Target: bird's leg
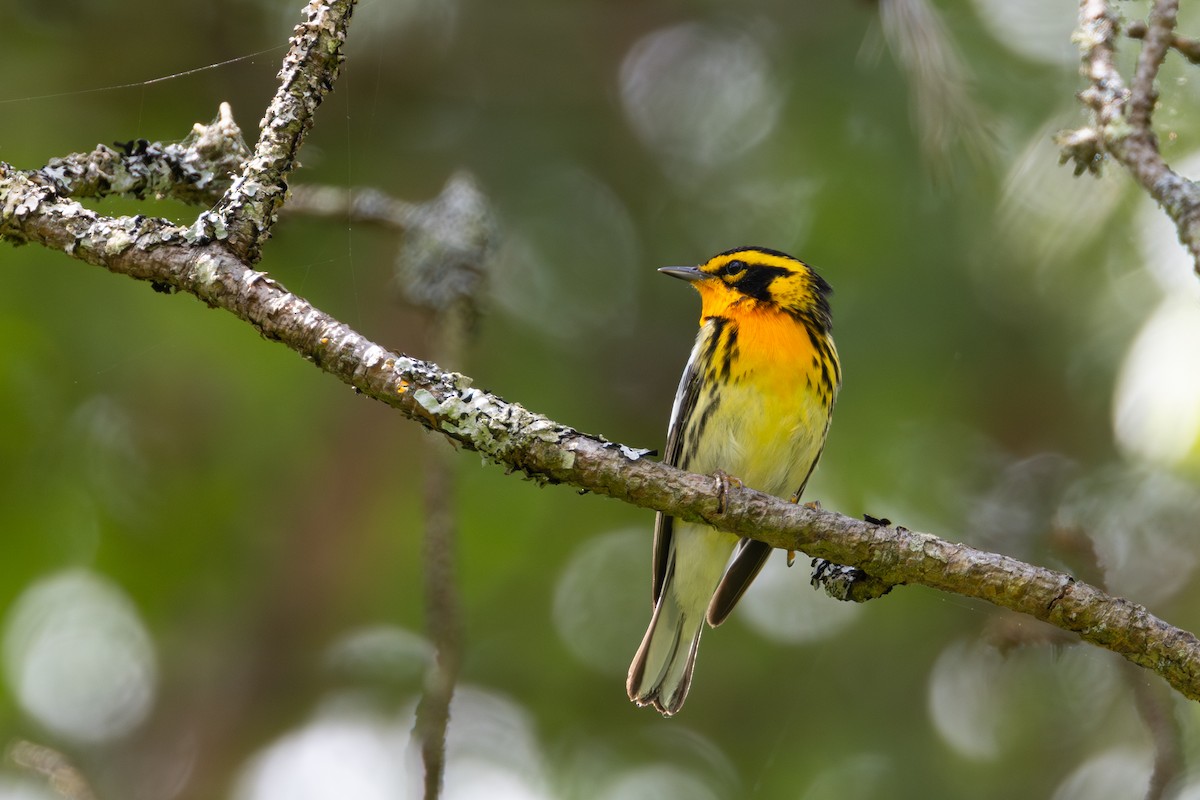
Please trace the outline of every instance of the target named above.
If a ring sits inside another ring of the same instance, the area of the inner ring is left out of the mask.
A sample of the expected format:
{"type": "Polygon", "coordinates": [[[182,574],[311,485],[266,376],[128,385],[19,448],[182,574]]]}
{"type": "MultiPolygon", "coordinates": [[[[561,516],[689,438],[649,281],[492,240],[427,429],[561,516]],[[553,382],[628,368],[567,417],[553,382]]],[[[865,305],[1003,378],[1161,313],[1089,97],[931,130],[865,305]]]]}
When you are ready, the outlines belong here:
{"type": "Polygon", "coordinates": [[[734,485],[740,488],[744,487],[743,482],[737,478],[729,475],[720,468],[713,473],[717,495],[718,505],[717,514],[724,514],[726,509],[726,495],[730,485],[734,485]]]}

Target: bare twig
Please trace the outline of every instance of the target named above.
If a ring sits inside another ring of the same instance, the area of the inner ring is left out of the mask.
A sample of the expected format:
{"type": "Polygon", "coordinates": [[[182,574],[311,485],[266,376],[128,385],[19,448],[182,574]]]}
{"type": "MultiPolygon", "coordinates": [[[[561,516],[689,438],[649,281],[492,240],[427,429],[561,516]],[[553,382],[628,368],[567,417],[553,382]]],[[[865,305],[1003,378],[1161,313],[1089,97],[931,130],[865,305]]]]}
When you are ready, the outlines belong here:
{"type": "MultiPolygon", "coordinates": [[[[152,142],[144,139],[95,147],[92,151],[53,158],[38,173],[62,197],[102,199],[112,196],[168,198],[195,205],[210,206],[222,200],[251,155],[229,104],[222,102],[217,117],[210,124],[196,123],[188,136],[178,143],[152,142]]],[[[421,224],[421,206],[398,199],[376,188],[350,188],[316,185],[291,186],[283,213],[370,224],[401,233],[421,224]]]]}
{"type": "Polygon", "coordinates": [[[1129,123],[1137,130],[1152,133],[1150,128],[1153,110],[1158,97],[1155,82],[1170,45],[1178,12],[1178,0],[1156,0],[1152,9],[1142,50],[1139,56],[1131,88],[1128,109],[1129,123]]]}
{"type": "Polygon", "coordinates": [[[423,696],[417,706],[414,734],[420,745],[424,770],[424,799],[431,800],[441,797],[446,761],[446,738],[451,705],[461,663],[462,622],[456,575],[457,529],[454,496],[457,484],[453,452],[443,447],[434,448],[432,439],[424,459],[425,485],[424,489],[425,527],[423,558],[427,625],[435,648],[435,660],[426,677],[423,696]]]}

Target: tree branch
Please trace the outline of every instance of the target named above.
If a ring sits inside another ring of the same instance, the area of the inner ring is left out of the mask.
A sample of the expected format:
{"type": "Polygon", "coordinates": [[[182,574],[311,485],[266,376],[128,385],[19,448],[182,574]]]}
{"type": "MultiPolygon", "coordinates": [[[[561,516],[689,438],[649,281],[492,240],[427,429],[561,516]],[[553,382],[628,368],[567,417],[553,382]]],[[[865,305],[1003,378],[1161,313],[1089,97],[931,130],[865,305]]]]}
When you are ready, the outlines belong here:
{"type": "Polygon", "coordinates": [[[316,110],[333,86],[343,57],[341,52],[355,0],[310,0],[305,10],[307,19],[295,29],[279,75],[280,85],[260,124],[260,135],[252,157],[246,162],[241,173],[211,212],[201,214],[194,227],[197,237],[225,240],[249,264],[255,264],[261,256],[261,243],[269,236],[287,192],[286,180],[296,165],[296,155],[305,136],[311,127],[316,110]]]}
{"type": "Polygon", "coordinates": [[[193,294],[208,304],[226,310],[364,394],[392,406],[411,419],[491,461],[542,483],[562,483],[766,542],[771,545],[855,567],[888,584],[918,584],[983,600],[1041,619],[1156,672],[1187,697],[1200,700],[1200,639],[1159,619],[1142,607],[1060,573],[903,528],[873,524],[825,510],[807,508],[745,488],[731,487],[725,494],[723,514],[713,480],[641,458],[646,453],[580,432],[473,387],[470,378],[386,349],[321,311],[212,243],[189,242],[180,230],[160,220],[102,218],[72,200],[60,198],[36,175],[0,165],[0,235],[11,240],[36,242],[115,272],[193,294]]]}
{"type": "Polygon", "coordinates": [[[113,195],[175,199],[187,203],[207,206],[221,199],[231,184],[233,175],[241,171],[250,153],[228,103],[221,103],[217,118],[208,125],[197,123],[190,134],[179,143],[164,144],[143,139],[115,144],[116,149],[100,144],[93,152],[51,159],[40,172],[53,185],[60,196],[101,199],[113,195]]]}
{"type": "Polygon", "coordinates": [[[1135,180],[1164,210],[1176,224],[1180,240],[1193,256],[1196,271],[1200,275],[1200,187],[1173,171],[1162,158],[1151,122],[1157,95],[1154,84],[1162,63],[1173,42],[1179,0],[1156,0],[1142,36],[1144,43],[1131,86],[1127,87],[1115,64],[1116,40],[1121,22],[1106,0],[1080,0],[1080,25],[1075,34],[1083,56],[1081,71],[1090,85],[1079,94],[1080,100],[1092,110],[1093,124],[1085,128],[1060,133],[1056,140],[1062,148],[1062,161],[1074,160],[1077,175],[1085,170],[1096,172],[1106,153],[1124,166],[1135,180]]]}

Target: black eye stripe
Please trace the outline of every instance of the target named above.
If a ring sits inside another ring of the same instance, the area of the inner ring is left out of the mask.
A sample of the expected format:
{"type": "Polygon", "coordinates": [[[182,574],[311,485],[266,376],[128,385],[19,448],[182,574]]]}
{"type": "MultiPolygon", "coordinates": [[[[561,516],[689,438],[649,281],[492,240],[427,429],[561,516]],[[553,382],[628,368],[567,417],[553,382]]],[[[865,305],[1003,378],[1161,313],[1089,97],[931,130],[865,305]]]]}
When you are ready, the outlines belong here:
{"type": "Polygon", "coordinates": [[[746,274],[734,283],[733,287],[745,294],[756,299],[766,301],[772,300],[772,295],[769,287],[776,278],[791,273],[789,268],[759,265],[752,269],[748,270],[746,274]]]}
{"type": "Polygon", "coordinates": [[[738,260],[733,260],[721,267],[717,272],[720,276],[729,276],[734,275],[747,269],[747,265],[744,261],[738,260]]]}

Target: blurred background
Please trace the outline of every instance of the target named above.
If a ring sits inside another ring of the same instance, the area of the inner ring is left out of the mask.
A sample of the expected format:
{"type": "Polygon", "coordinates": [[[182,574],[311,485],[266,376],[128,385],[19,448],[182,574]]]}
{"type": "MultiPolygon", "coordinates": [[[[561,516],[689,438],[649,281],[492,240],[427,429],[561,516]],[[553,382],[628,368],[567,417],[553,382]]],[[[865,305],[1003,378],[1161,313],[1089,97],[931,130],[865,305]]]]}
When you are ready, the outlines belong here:
{"type": "MultiPolygon", "coordinates": [[[[1081,125],[1074,3],[1063,0],[796,2],[363,0],[353,19],[343,77],[319,114],[293,183],[377,187],[413,203],[431,200],[455,171],[469,170],[498,216],[501,241],[482,293],[479,332],[454,367],[513,402],[631,446],[661,448],[675,386],[695,331],[698,297],[654,271],[748,243],[784,249],[812,263],[830,283],[845,380],[825,455],[806,497],[849,515],[868,514],[1096,580],[1187,630],[1199,631],[1200,291],[1170,223],[1119,169],[1077,178],[1059,163],[1053,133],[1081,125]]],[[[431,651],[423,614],[421,495],[430,437],[387,407],[361,397],[229,315],[37,248],[0,246],[0,659],[0,798],[363,798],[417,797],[421,771],[408,741],[431,651]]],[[[627,702],[623,676],[649,618],[651,513],[561,487],[540,488],[462,452],[455,457],[464,660],[450,728],[447,798],[1076,798],[1144,797],[1157,761],[1179,797],[1200,798],[1186,768],[1200,733],[1198,709],[1118,658],[977,602],[912,586],[860,607],[834,602],[808,587],[807,558],[788,571],[778,554],[726,626],[706,633],[688,706],[670,721],[627,702]]],[[[226,101],[252,142],[300,6],[292,0],[93,3],[5,0],[0,50],[0,159],[25,169],[114,140],[179,140],[226,101]]],[[[366,224],[288,217],[277,226],[261,268],[378,343],[421,357],[435,352],[427,316],[405,303],[395,280],[397,236],[366,224]]],[[[1200,73],[1170,55],[1156,122],[1166,156],[1187,175],[1200,175],[1200,73]]],[[[165,202],[106,201],[94,208],[190,221],[199,210],[165,202]]],[[[1121,3],[1123,14],[1144,17],[1147,3],[1121,3]]]]}

